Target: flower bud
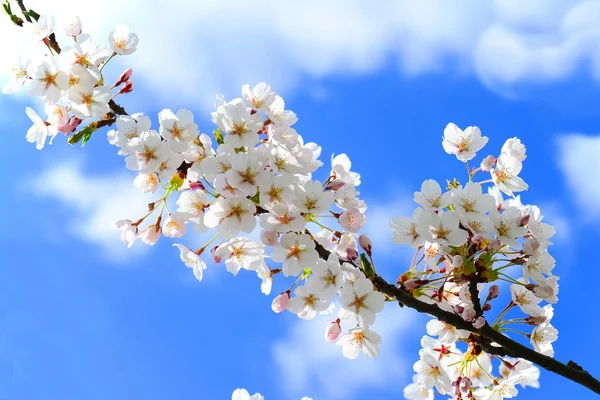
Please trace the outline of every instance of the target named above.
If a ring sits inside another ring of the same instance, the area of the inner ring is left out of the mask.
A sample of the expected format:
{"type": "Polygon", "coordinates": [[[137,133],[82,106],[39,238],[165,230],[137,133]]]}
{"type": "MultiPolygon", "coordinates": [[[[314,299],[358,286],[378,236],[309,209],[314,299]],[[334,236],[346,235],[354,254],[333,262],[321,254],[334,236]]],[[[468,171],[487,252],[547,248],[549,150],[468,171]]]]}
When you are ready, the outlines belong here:
{"type": "Polygon", "coordinates": [[[419,279],[411,278],[413,279],[409,279],[403,282],[404,287],[405,287],[410,290],[413,289],[415,289],[421,286],[420,280],[419,279]]]}
{"type": "Polygon", "coordinates": [[[289,291],[287,291],[282,293],[273,299],[272,306],[271,305],[272,309],[275,313],[280,313],[286,309],[290,298],[289,291]]]}
{"type": "Polygon", "coordinates": [[[63,26],[66,35],[69,36],[76,37],[81,34],[82,30],[82,25],[79,16],[75,16],[68,20],[63,26]]]}
{"type": "Polygon", "coordinates": [[[490,286],[488,296],[488,300],[494,299],[498,297],[499,293],[499,286],[494,284],[495,285],[490,286]]]}
{"type": "Polygon", "coordinates": [[[473,307],[469,306],[466,306],[461,314],[461,316],[465,321],[470,322],[474,320],[476,316],[476,312],[473,307]]]}
{"type": "Polygon", "coordinates": [[[472,385],[472,383],[470,379],[464,376],[460,383],[460,390],[463,392],[467,392],[471,389],[472,385]]]}
{"type": "Polygon", "coordinates": [[[482,316],[480,316],[475,319],[472,324],[474,328],[479,329],[481,328],[485,325],[486,321],[484,317],[482,316]]]}
{"type": "Polygon", "coordinates": [[[526,318],[525,319],[526,322],[531,325],[538,325],[543,323],[546,322],[546,318],[547,319],[545,315],[541,315],[543,316],[530,316],[526,318]]]}
{"type": "Polygon", "coordinates": [[[371,241],[365,234],[359,236],[359,244],[363,250],[364,250],[368,253],[367,254],[371,255],[372,246],[372,242],[371,241]]]}
{"type": "Polygon", "coordinates": [[[524,253],[531,256],[537,254],[538,250],[540,249],[541,243],[535,238],[532,237],[527,239],[523,245],[522,249],[524,253]]]}
{"type": "Polygon", "coordinates": [[[484,239],[482,235],[478,234],[474,234],[472,238],[471,239],[472,243],[477,244],[481,243],[484,239]]]}
{"type": "Polygon", "coordinates": [[[129,68],[121,74],[118,80],[114,85],[113,87],[116,87],[126,82],[131,78],[132,74],[132,70],[133,69],[129,68]]]}
{"type": "Polygon", "coordinates": [[[492,308],[491,304],[490,303],[486,303],[482,308],[483,311],[486,312],[491,310],[492,308]]]}
{"type": "Polygon", "coordinates": [[[525,226],[529,223],[530,217],[529,213],[528,215],[523,216],[520,221],[520,225],[521,227],[525,226]]]}
{"type": "Polygon", "coordinates": [[[158,178],[155,173],[142,173],[144,172],[138,174],[134,180],[134,185],[139,188],[142,192],[147,193],[153,193],[157,190],[158,186],[158,178]]]}
{"type": "Polygon", "coordinates": [[[214,262],[218,264],[219,263],[222,261],[222,258],[217,255],[217,250],[219,247],[219,245],[215,245],[211,250],[210,252],[214,262]]]}
{"type": "Polygon", "coordinates": [[[462,266],[463,262],[463,257],[460,255],[456,255],[451,258],[451,263],[454,268],[459,268],[462,266]]]}
{"type": "Polygon", "coordinates": [[[329,190],[336,191],[342,188],[346,184],[342,181],[332,181],[327,185],[326,190],[329,190]]]}
{"type": "Polygon", "coordinates": [[[197,181],[193,182],[190,182],[189,185],[190,189],[193,190],[204,190],[205,188],[205,187],[201,182],[197,181]]]}
{"type": "Polygon", "coordinates": [[[491,170],[494,166],[496,162],[496,158],[490,155],[483,159],[480,165],[480,169],[484,172],[490,172],[491,170]]]}
{"type": "Polygon", "coordinates": [[[124,94],[129,93],[133,91],[133,83],[131,80],[127,80],[121,89],[118,93],[119,94],[124,94]]]}
{"type": "Polygon", "coordinates": [[[74,132],[81,123],[82,119],[73,116],[69,118],[66,124],[57,127],[58,131],[62,133],[67,134],[74,132]]]}
{"type": "Polygon", "coordinates": [[[350,248],[346,250],[347,257],[346,257],[349,261],[353,261],[357,259],[358,257],[358,252],[355,250],[350,248]]]}
{"type": "Polygon", "coordinates": [[[157,243],[160,238],[161,234],[161,229],[160,225],[151,225],[146,228],[140,231],[139,235],[141,240],[145,243],[149,245],[153,245],[157,243]]]}
{"type": "Polygon", "coordinates": [[[339,335],[341,332],[340,320],[339,318],[327,325],[325,332],[325,340],[330,343],[334,343],[337,339],[339,335]]]}
{"type": "Polygon", "coordinates": [[[538,298],[539,298],[547,300],[553,298],[555,294],[554,288],[550,286],[546,285],[537,285],[530,289],[538,298]]]}
{"type": "Polygon", "coordinates": [[[274,231],[262,230],[260,236],[261,242],[266,245],[268,246],[272,246],[277,243],[278,239],[278,233],[274,231]]]}

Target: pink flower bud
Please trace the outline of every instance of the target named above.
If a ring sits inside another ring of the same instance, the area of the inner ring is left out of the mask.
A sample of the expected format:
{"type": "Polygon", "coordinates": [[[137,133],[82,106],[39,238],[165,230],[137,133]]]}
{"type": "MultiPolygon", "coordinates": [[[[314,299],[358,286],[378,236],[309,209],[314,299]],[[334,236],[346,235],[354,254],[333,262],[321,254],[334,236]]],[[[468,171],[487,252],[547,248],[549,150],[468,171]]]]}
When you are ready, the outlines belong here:
{"type": "Polygon", "coordinates": [[[472,238],[471,239],[472,243],[477,244],[481,243],[484,239],[482,235],[478,234],[474,234],[472,238]]]}
{"type": "Polygon", "coordinates": [[[538,239],[531,237],[533,238],[528,238],[523,245],[523,252],[526,254],[531,256],[537,253],[540,248],[541,244],[538,239]]]}
{"type": "Polygon", "coordinates": [[[338,317],[338,319],[330,323],[327,327],[325,331],[325,340],[330,343],[332,343],[336,341],[338,337],[341,332],[340,320],[338,317]]]}
{"type": "Polygon", "coordinates": [[[219,263],[222,261],[222,258],[217,255],[217,250],[219,247],[220,246],[216,245],[210,251],[214,262],[218,264],[219,263]]]}
{"type": "Polygon", "coordinates": [[[347,257],[346,258],[351,261],[353,261],[357,259],[358,257],[358,252],[355,250],[350,248],[346,250],[347,257]]]}
{"type": "Polygon", "coordinates": [[[326,189],[334,191],[336,191],[342,188],[346,184],[342,181],[333,181],[328,184],[326,189]]]}
{"type": "Polygon", "coordinates": [[[489,300],[497,298],[499,294],[499,286],[494,284],[489,289],[488,298],[489,300]]]}
{"type": "Polygon", "coordinates": [[[472,383],[470,379],[464,376],[460,383],[460,389],[462,392],[466,392],[470,390],[472,386],[472,383]]]}
{"type": "Polygon", "coordinates": [[[538,298],[545,299],[549,299],[551,298],[555,295],[554,290],[551,286],[543,285],[535,285],[531,290],[538,298]]]}
{"type": "Polygon", "coordinates": [[[192,190],[204,190],[205,188],[205,187],[202,183],[198,181],[193,181],[195,182],[189,182],[189,188],[192,190]]]}
{"type": "Polygon", "coordinates": [[[129,93],[133,91],[133,83],[131,80],[127,80],[121,89],[118,93],[119,94],[124,94],[129,93]]]}
{"type": "Polygon", "coordinates": [[[70,117],[66,124],[57,127],[59,132],[66,134],[69,134],[75,131],[77,127],[81,124],[82,120],[82,119],[75,117],[70,117]]]}
{"type": "Polygon", "coordinates": [[[482,316],[478,317],[472,323],[474,328],[479,329],[483,327],[485,325],[486,321],[484,317],[482,316]]]}
{"type": "Polygon", "coordinates": [[[412,278],[414,279],[409,279],[402,283],[408,289],[415,289],[421,286],[420,281],[419,279],[416,279],[412,278]]]}
{"type": "Polygon", "coordinates": [[[522,217],[520,221],[520,225],[521,227],[525,226],[529,223],[530,217],[530,215],[526,215],[522,217]]]}
{"type": "Polygon", "coordinates": [[[454,256],[453,256],[451,260],[452,260],[451,263],[454,268],[459,268],[462,266],[463,262],[463,257],[460,255],[456,255],[454,256]]]}
{"type": "Polygon", "coordinates": [[[486,312],[491,310],[492,308],[491,304],[490,303],[486,303],[482,308],[483,311],[486,312]]]}
{"type": "Polygon", "coordinates": [[[546,322],[546,316],[530,316],[524,319],[526,320],[528,324],[533,325],[538,325],[543,323],[546,322]]]}
{"type": "Polygon", "coordinates": [[[359,244],[363,250],[365,250],[370,256],[372,248],[372,243],[370,239],[365,235],[364,234],[359,236],[359,244]]]}
{"type": "Polygon", "coordinates": [[[466,307],[465,307],[461,315],[461,316],[465,321],[470,322],[474,320],[476,315],[476,312],[473,307],[469,306],[468,306],[466,307]]]}
{"type": "Polygon", "coordinates": [[[268,246],[272,246],[277,243],[278,239],[278,233],[274,231],[263,230],[262,232],[261,230],[260,238],[262,243],[268,246]]]}
{"type": "Polygon", "coordinates": [[[282,293],[273,299],[272,306],[272,310],[276,313],[280,313],[286,309],[290,298],[289,291],[287,291],[282,293]]]}
{"type": "Polygon", "coordinates": [[[491,170],[494,166],[496,162],[496,158],[490,155],[486,157],[485,157],[481,163],[480,165],[480,169],[484,172],[490,172],[491,170]]]}
{"type": "Polygon", "coordinates": [[[130,68],[128,69],[122,73],[118,80],[113,87],[116,87],[126,82],[131,78],[132,74],[132,69],[130,68]]]}

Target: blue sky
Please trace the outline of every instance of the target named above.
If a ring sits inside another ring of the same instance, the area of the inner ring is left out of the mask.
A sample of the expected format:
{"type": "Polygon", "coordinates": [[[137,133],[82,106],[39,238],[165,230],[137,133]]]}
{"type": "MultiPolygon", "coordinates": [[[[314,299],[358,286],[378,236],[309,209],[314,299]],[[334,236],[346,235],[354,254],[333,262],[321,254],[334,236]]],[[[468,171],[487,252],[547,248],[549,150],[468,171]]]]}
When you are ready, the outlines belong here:
{"type": "MultiPolygon", "coordinates": [[[[582,284],[600,278],[593,251],[600,236],[597,226],[600,215],[600,153],[599,65],[597,50],[588,44],[600,35],[591,23],[600,21],[600,7],[589,2],[555,1],[550,6],[534,0],[526,7],[511,1],[500,4],[464,1],[451,8],[433,1],[431,13],[403,2],[386,2],[371,8],[360,2],[307,3],[306,8],[282,7],[274,28],[255,27],[249,16],[271,9],[268,2],[254,9],[227,7],[210,2],[192,7],[199,21],[212,21],[198,29],[193,15],[182,16],[181,27],[168,17],[161,36],[141,23],[136,13],[151,23],[160,20],[163,3],[140,10],[136,1],[123,10],[118,19],[104,10],[93,20],[91,7],[57,0],[56,9],[79,13],[101,40],[115,22],[129,22],[140,35],[140,50],[108,72],[117,76],[125,65],[133,65],[136,89],[123,103],[129,112],[144,111],[155,119],[161,108],[191,108],[202,132],[210,132],[209,108],[217,92],[236,97],[241,83],[270,82],[300,118],[297,129],[307,139],[323,146],[322,160],[328,162],[331,153],[347,153],[362,176],[361,195],[369,204],[367,232],[373,237],[379,272],[392,281],[406,267],[407,249],[390,244],[387,222],[394,215],[410,215],[412,194],[424,179],[464,178],[463,167],[440,147],[445,124],[476,125],[491,139],[481,155],[496,154],[506,139],[518,135],[529,148],[522,175],[531,189],[522,195],[523,202],[539,204],[548,221],[559,229],[552,252],[561,284],[554,324],[560,331],[555,357],[565,362],[572,359],[600,377],[593,337],[598,328],[595,289],[582,284]],[[314,25],[297,21],[312,15],[314,25]]],[[[101,131],[84,148],[68,146],[61,138],[40,153],[23,139],[29,124],[24,112],[28,97],[0,97],[0,168],[6,173],[0,202],[6,228],[0,231],[0,399],[227,399],[237,386],[260,392],[268,399],[298,399],[304,394],[318,399],[399,399],[412,374],[426,318],[410,310],[389,308],[374,328],[385,336],[380,359],[346,361],[337,347],[328,345],[321,339],[326,320],[303,322],[290,312],[275,316],[270,309],[271,298],[261,294],[253,274],[232,276],[220,265],[211,265],[201,283],[181,263],[171,241],[162,239],[156,247],[124,249],[109,224],[112,219],[137,216],[147,200],[132,188],[133,177],[101,131]]],[[[554,398],[559,394],[579,399],[594,398],[587,390],[543,371],[540,389],[523,389],[520,399],[554,398]]],[[[9,28],[0,20],[0,33],[9,28]]]]}

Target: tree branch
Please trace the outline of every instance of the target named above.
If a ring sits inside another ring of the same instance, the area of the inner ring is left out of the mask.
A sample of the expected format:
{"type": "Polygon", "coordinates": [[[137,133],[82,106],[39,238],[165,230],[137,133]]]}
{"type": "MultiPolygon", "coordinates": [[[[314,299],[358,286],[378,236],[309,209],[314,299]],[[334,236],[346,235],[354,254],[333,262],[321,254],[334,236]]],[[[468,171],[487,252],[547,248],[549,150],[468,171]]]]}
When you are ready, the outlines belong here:
{"type": "MultiPolygon", "coordinates": [[[[600,395],[600,382],[582,368],[572,361],[564,364],[552,358],[539,353],[517,342],[492,328],[487,322],[482,328],[477,329],[470,323],[463,320],[459,315],[442,310],[435,304],[429,304],[415,298],[403,290],[387,282],[377,274],[372,281],[377,290],[398,301],[402,305],[412,308],[419,312],[428,314],[459,329],[467,330],[481,337],[479,341],[483,350],[491,354],[520,358],[530,361],[549,371],[556,373],[589,389],[600,395]],[[501,346],[499,347],[493,346],[492,342],[501,346]]],[[[330,252],[315,241],[316,250],[321,258],[327,260],[330,252]]],[[[477,287],[474,283],[475,295],[471,294],[473,302],[479,303],[477,287]]]]}

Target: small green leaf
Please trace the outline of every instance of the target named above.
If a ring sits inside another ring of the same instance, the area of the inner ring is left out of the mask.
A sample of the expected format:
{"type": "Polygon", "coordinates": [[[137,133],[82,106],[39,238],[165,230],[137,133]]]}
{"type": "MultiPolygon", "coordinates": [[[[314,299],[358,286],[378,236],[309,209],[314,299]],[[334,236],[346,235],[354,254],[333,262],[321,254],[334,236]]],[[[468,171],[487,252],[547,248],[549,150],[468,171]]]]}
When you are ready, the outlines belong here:
{"type": "Polygon", "coordinates": [[[366,253],[361,253],[360,255],[360,259],[363,271],[367,277],[367,278],[371,279],[375,277],[376,276],[376,272],[373,266],[367,257],[366,253]]]}
{"type": "Polygon", "coordinates": [[[213,130],[213,135],[218,145],[220,145],[224,143],[224,140],[223,135],[220,129],[215,129],[217,130],[213,130]]]}
{"type": "Polygon", "coordinates": [[[73,135],[68,139],[68,143],[71,144],[75,144],[81,142],[83,147],[87,142],[88,142],[91,137],[91,135],[98,129],[92,124],[91,124],[86,127],[73,135]]]}

